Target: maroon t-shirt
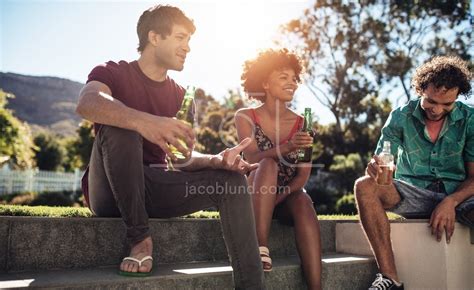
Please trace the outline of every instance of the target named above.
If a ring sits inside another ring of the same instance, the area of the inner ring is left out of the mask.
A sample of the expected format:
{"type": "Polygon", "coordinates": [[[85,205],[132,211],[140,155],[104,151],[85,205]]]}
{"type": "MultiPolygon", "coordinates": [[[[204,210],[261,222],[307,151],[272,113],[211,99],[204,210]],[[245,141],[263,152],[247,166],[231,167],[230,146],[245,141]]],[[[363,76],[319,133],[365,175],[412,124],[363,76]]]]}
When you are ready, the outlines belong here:
{"type": "MultiPolygon", "coordinates": [[[[94,68],[91,72],[88,77],[87,83],[91,81],[98,81],[105,84],[110,88],[113,98],[118,99],[127,106],[134,109],[159,116],[170,117],[174,117],[180,108],[185,92],[184,88],[175,83],[171,78],[167,77],[165,81],[159,82],[155,81],[147,77],[141,70],[137,61],[130,62],[122,61],[118,63],[111,61],[94,68]]],[[[143,142],[143,162],[145,165],[154,164],[165,164],[165,153],[160,147],[144,139],[143,142]]],[[[88,204],[88,170],[86,170],[82,184],[83,191],[88,204]]],[[[97,134],[100,130],[101,124],[94,123],[94,129],[97,134]]]]}

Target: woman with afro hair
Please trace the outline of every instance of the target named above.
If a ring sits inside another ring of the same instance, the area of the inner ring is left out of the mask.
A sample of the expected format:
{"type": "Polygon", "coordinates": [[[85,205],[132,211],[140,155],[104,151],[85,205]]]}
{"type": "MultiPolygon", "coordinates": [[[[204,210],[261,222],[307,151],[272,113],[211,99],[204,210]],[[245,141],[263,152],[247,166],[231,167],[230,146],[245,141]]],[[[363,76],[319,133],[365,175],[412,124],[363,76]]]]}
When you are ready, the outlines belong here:
{"type": "Polygon", "coordinates": [[[261,105],[255,108],[243,108],[236,112],[235,121],[239,139],[243,140],[248,137],[252,137],[252,142],[244,151],[244,156],[250,163],[259,163],[259,167],[248,176],[248,181],[252,194],[257,236],[264,272],[272,271],[272,262],[268,245],[268,240],[272,216],[284,223],[294,225],[297,249],[300,256],[304,274],[309,289],[321,289],[321,253],[320,228],[312,200],[305,191],[304,187],[309,177],[311,169],[310,163],[303,166],[297,163],[298,150],[311,146],[314,138],[305,132],[300,132],[303,125],[303,117],[288,108],[287,103],[292,101],[295,92],[300,82],[300,76],[302,69],[299,58],[285,49],[279,50],[270,49],[260,53],[256,58],[245,62],[242,76],[243,88],[249,97],[260,101],[261,105]]]}

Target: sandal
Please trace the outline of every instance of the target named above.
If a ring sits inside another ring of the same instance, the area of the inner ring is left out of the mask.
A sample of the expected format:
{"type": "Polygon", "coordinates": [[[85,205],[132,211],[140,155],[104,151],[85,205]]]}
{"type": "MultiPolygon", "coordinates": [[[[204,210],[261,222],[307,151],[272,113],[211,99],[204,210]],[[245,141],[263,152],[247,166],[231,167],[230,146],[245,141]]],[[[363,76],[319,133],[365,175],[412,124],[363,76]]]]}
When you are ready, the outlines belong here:
{"type": "Polygon", "coordinates": [[[264,246],[260,246],[259,249],[261,259],[263,267],[263,271],[266,272],[271,272],[272,270],[272,260],[269,255],[269,250],[268,248],[264,246]]]}
{"type": "MultiPolygon", "coordinates": [[[[150,271],[146,272],[131,272],[119,270],[119,275],[125,276],[138,277],[145,277],[150,275],[152,271],[153,268],[151,268],[150,271]]],[[[132,261],[138,263],[139,268],[141,267],[143,262],[150,260],[153,261],[153,258],[150,256],[146,256],[139,260],[138,259],[131,257],[126,257],[121,261],[132,261]]]]}

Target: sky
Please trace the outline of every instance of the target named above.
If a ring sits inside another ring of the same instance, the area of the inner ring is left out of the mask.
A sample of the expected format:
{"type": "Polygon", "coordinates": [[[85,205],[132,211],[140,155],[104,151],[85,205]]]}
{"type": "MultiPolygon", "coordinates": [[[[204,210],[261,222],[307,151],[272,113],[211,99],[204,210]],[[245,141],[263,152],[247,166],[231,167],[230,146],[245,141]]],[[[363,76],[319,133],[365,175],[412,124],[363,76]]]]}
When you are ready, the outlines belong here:
{"type": "MultiPolygon", "coordinates": [[[[183,86],[192,85],[203,88],[207,93],[219,100],[226,96],[228,89],[240,89],[240,77],[244,61],[255,56],[259,50],[274,46],[273,41],[279,30],[279,26],[302,15],[305,8],[309,8],[314,1],[302,0],[188,0],[161,2],[157,1],[107,0],[0,0],[0,71],[39,76],[55,76],[84,83],[92,67],[110,60],[116,61],[123,60],[131,61],[137,59],[139,55],[136,50],[138,39],[136,33],[136,24],[141,13],[149,7],[159,3],[179,6],[195,22],[197,29],[191,40],[191,51],[186,60],[185,69],[181,72],[169,72],[170,76],[183,86]]],[[[332,115],[326,108],[319,104],[306,87],[302,84],[295,95],[297,111],[303,112],[305,107],[313,107],[318,121],[323,124],[334,122],[332,115]]]]}
{"type": "MultiPolygon", "coordinates": [[[[218,100],[226,96],[229,89],[239,89],[241,84],[240,77],[244,61],[255,56],[260,50],[274,46],[273,41],[281,25],[292,19],[298,18],[313,1],[300,0],[187,0],[162,2],[152,1],[118,1],[102,0],[98,1],[34,0],[1,0],[0,5],[0,71],[39,76],[55,76],[85,83],[88,74],[93,67],[109,60],[117,61],[122,60],[132,61],[140,57],[136,50],[138,42],[136,31],[136,24],[140,15],[145,9],[158,3],[178,6],[194,21],[197,29],[191,40],[191,51],[186,60],[183,72],[169,72],[170,76],[183,86],[194,85],[202,88],[218,100]]],[[[298,110],[303,111],[305,107],[321,107],[306,87],[301,86],[295,96],[298,110]]],[[[319,120],[325,123],[332,121],[330,112],[321,109],[318,114],[319,120]]]]}

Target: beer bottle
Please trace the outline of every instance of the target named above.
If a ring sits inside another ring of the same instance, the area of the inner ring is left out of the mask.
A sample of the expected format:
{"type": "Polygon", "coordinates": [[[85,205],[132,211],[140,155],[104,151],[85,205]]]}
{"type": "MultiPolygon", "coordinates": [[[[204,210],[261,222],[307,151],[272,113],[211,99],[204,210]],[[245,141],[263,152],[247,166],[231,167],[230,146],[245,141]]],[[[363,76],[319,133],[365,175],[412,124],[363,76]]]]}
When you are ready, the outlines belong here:
{"type": "MultiPolygon", "coordinates": [[[[304,123],[302,131],[304,132],[308,132],[312,138],[314,135],[314,133],[312,129],[312,119],[311,108],[305,108],[304,117],[304,123]]],[[[311,162],[312,160],[312,154],[313,150],[312,146],[311,146],[304,149],[300,149],[298,153],[298,161],[301,162],[311,162]]]]}
{"type": "Polygon", "coordinates": [[[379,155],[380,162],[379,163],[379,167],[382,172],[379,171],[377,177],[377,183],[380,185],[389,185],[392,183],[393,179],[394,160],[394,156],[391,153],[391,143],[388,141],[384,141],[383,145],[383,149],[381,153],[379,155]]]}
{"type": "MultiPolygon", "coordinates": [[[[191,86],[188,86],[180,109],[176,114],[176,118],[193,126],[194,122],[193,108],[195,91],[195,87],[191,86]]],[[[176,147],[170,144],[170,149],[173,154],[179,159],[185,159],[186,157],[179,151],[178,151],[176,147]]],[[[179,141],[187,150],[187,144],[183,140],[179,139],[179,141]]]]}

